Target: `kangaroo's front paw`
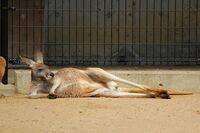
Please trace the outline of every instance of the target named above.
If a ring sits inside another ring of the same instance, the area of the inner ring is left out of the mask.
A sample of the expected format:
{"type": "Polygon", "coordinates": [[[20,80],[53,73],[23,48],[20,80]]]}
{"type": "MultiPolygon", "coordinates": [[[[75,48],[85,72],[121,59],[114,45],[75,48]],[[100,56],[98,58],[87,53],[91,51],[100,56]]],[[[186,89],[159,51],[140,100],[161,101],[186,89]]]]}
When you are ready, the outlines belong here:
{"type": "Polygon", "coordinates": [[[58,97],[54,94],[49,94],[48,97],[50,99],[56,99],[58,97]]]}
{"type": "Polygon", "coordinates": [[[33,96],[37,95],[37,92],[33,91],[35,92],[33,92],[28,96],[33,96]]]}
{"type": "Polygon", "coordinates": [[[54,95],[55,95],[55,90],[54,89],[50,89],[49,92],[49,94],[54,95]]]}

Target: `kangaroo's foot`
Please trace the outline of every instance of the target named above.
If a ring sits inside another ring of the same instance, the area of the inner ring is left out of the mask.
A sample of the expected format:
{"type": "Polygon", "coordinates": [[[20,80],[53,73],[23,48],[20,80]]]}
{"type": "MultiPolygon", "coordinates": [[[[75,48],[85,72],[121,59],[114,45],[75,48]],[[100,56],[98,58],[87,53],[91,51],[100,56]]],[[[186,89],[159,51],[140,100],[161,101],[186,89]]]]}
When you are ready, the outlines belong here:
{"type": "Polygon", "coordinates": [[[56,99],[58,97],[54,94],[49,94],[48,97],[48,99],[56,99]]]}
{"type": "Polygon", "coordinates": [[[159,97],[163,99],[171,99],[170,95],[169,95],[168,91],[164,90],[161,90],[161,91],[157,93],[157,97],[159,97]]]}

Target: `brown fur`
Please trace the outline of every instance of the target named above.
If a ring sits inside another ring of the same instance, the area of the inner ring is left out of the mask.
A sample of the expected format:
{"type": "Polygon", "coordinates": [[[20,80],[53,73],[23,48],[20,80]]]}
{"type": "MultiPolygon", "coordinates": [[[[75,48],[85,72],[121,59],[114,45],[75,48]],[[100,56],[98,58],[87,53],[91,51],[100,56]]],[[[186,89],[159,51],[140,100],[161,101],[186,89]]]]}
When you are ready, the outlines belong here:
{"type": "Polygon", "coordinates": [[[79,82],[83,80],[87,80],[90,84],[91,83],[94,81],[87,75],[82,73],[75,68],[65,68],[60,70],[56,73],[54,78],[56,78],[62,76],[63,78],[63,83],[59,86],[65,86],[65,81],[68,82],[75,83],[73,84],[72,85],[67,87],[68,88],[63,88],[63,91],[57,92],[57,91],[55,92],[57,97],[61,98],[74,97],[83,97],[87,95],[89,93],[94,91],[95,90],[86,85],[85,87],[85,85],[81,85],[79,82]]]}
{"type": "Polygon", "coordinates": [[[49,68],[48,66],[42,63],[38,63],[34,65],[33,68],[34,69],[49,68]]]}
{"type": "MultiPolygon", "coordinates": [[[[167,91],[169,95],[191,95],[194,93],[187,91],[177,90],[173,89],[169,89],[162,87],[149,87],[149,91],[150,90],[153,92],[159,92],[163,90],[167,91]]],[[[138,93],[145,93],[143,92],[145,91],[138,88],[132,87],[130,88],[121,88],[121,91],[127,92],[138,93]]]]}
{"type": "Polygon", "coordinates": [[[0,81],[1,83],[5,72],[6,65],[6,61],[1,55],[0,58],[0,81]]]}

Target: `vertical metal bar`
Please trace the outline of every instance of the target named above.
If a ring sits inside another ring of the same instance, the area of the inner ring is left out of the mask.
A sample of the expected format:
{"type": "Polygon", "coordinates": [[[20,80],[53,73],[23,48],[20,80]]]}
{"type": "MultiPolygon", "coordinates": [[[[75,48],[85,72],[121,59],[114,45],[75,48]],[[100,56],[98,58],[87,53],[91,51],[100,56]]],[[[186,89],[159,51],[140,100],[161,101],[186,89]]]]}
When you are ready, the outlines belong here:
{"type": "MultiPolygon", "coordinates": [[[[133,61],[134,61],[135,64],[135,57],[134,60],[133,59],[133,52],[135,52],[134,49],[134,44],[135,46],[134,41],[134,24],[133,20],[134,22],[133,18],[134,10],[133,8],[134,6],[132,4],[132,25],[131,23],[132,27],[132,43],[131,47],[132,51],[131,58],[131,65],[133,65],[133,61]]],[[[134,3],[134,0],[132,0],[132,3],[134,3]]]]}
{"type": "Polygon", "coordinates": [[[139,36],[139,65],[141,65],[141,54],[140,49],[141,51],[140,47],[141,43],[141,0],[139,0],[139,34],[138,32],[139,36]]]}
{"type": "Polygon", "coordinates": [[[77,15],[78,9],[77,0],[76,0],[76,30],[75,28],[76,32],[76,65],[78,62],[78,49],[77,38],[78,34],[77,27],[78,20],[77,19],[78,19],[77,15]]]}
{"type": "Polygon", "coordinates": [[[182,0],[182,8],[181,15],[182,19],[181,17],[182,22],[181,26],[182,24],[181,31],[181,52],[182,62],[181,62],[182,64],[184,59],[183,50],[183,45],[184,47],[183,38],[184,26],[183,21],[184,17],[182,16],[184,16],[183,12],[184,8],[184,0],[182,0]]]}
{"type": "Polygon", "coordinates": [[[35,47],[35,1],[33,0],[32,5],[33,3],[33,15],[32,13],[33,17],[33,51],[32,55],[34,55],[35,47]]]}
{"type": "Polygon", "coordinates": [[[146,65],[148,65],[148,57],[147,53],[148,53],[147,47],[148,41],[148,0],[146,0],[146,45],[145,43],[146,50],[145,48],[146,52],[145,50],[146,58],[146,65]]]}
{"type": "Polygon", "coordinates": [[[71,4],[70,6],[71,0],[69,0],[69,4],[68,2],[69,6],[69,20],[68,18],[69,22],[69,26],[68,24],[69,32],[69,63],[71,66],[71,37],[70,33],[71,35],[71,29],[70,27],[71,23],[70,25],[71,21],[70,23],[71,19],[70,21],[71,16],[70,18],[71,14],[71,7],[70,9],[71,4]]]}
{"type": "Polygon", "coordinates": [[[105,54],[106,54],[105,49],[105,39],[106,41],[105,37],[107,37],[105,35],[106,33],[105,28],[106,30],[105,20],[106,16],[105,18],[106,9],[105,5],[106,6],[105,2],[107,1],[105,0],[104,1],[104,45],[103,43],[104,47],[104,66],[105,64],[106,59],[105,54]]]}
{"type": "Polygon", "coordinates": [[[174,44],[175,42],[174,49],[174,65],[176,65],[176,44],[177,46],[176,41],[176,29],[177,31],[176,22],[176,6],[177,0],[175,0],[175,14],[174,27],[174,44]]]}
{"type": "MultiPolygon", "coordinates": [[[[49,58],[49,46],[50,48],[49,41],[49,13],[50,15],[49,11],[50,13],[49,6],[49,0],[47,2],[47,9],[46,14],[47,12],[46,16],[47,14],[47,28],[46,26],[47,30],[47,46],[46,44],[47,50],[47,58],[49,58]]],[[[34,16],[34,18],[35,18],[35,17],[34,16]]],[[[35,44],[34,43],[34,45],[35,45],[35,44]]]]}
{"type": "MultiPolygon", "coordinates": [[[[14,16],[12,12],[11,26],[12,24],[11,29],[12,39],[11,43],[12,41],[11,48],[11,57],[14,58],[13,54],[14,50],[14,29],[13,31],[14,28],[13,23],[14,25],[13,20],[14,22],[14,16]]],[[[14,6],[13,3],[14,5],[14,0],[12,0],[12,6],[14,6]]]]}
{"type": "MultiPolygon", "coordinates": [[[[1,30],[0,35],[0,55],[2,55],[2,12],[3,4],[2,0],[0,0],[0,32],[1,30]]],[[[3,24],[3,26],[4,26],[4,25],[3,24]]]]}
{"type": "Polygon", "coordinates": [[[188,32],[189,36],[189,44],[186,45],[190,45],[188,47],[188,55],[189,53],[188,58],[188,64],[190,64],[191,63],[190,58],[191,58],[190,53],[191,50],[190,49],[191,45],[190,47],[191,43],[191,37],[190,39],[191,32],[191,28],[190,30],[191,26],[190,28],[191,16],[191,0],[189,0],[189,34],[188,32]]]}
{"type": "Polygon", "coordinates": [[[83,0],[83,60],[82,58],[83,62],[84,64],[85,58],[85,0],[83,0]]]}
{"type": "Polygon", "coordinates": [[[0,17],[1,25],[0,27],[1,31],[0,35],[2,36],[0,38],[1,44],[0,43],[1,48],[1,56],[3,56],[6,60],[6,68],[4,76],[2,80],[3,83],[6,84],[8,83],[8,10],[2,10],[2,7],[8,7],[8,1],[6,0],[1,0],[0,3],[1,1],[1,5],[0,9],[1,7],[0,11],[1,15],[0,17]]]}
{"type": "Polygon", "coordinates": [[[118,50],[117,59],[119,59],[119,53],[120,55],[119,51],[119,47],[120,39],[119,40],[120,36],[120,33],[119,35],[120,31],[120,0],[118,0],[118,50]]]}
{"type": "Polygon", "coordinates": [[[161,14],[160,19],[160,66],[162,63],[162,16],[163,18],[162,13],[163,15],[162,8],[162,0],[161,0],[160,7],[161,14]]]}
{"type": "Polygon", "coordinates": [[[21,0],[19,0],[19,30],[18,28],[19,36],[19,47],[18,51],[19,49],[18,53],[21,54],[20,51],[21,53],[21,20],[20,22],[21,18],[21,0]]]}
{"type": "Polygon", "coordinates": [[[40,36],[40,41],[39,39],[40,43],[39,46],[40,48],[39,49],[44,52],[43,49],[43,39],[44,41],[43,34],[43,27],[44,21],[43,21],[45,16],[44,15],[44,8],[43,10],[44,6],[43,6],[45,2],[46,1],[40,0],[40,5],[41,3],[40,7],[40,11],[42,12],[40,12],[42,17],[44,18],[41,18],[41,24],[40,33],[41,31],[40,36]]]}
{"type": "Polygon", "coordinates": [[[90,66],[92,62],[91,59],[91,51],[92,43],[91,45],[92,35],[91,25],[92,21],[92,8],[91,10],[92,6],[91,0],[90,1],[90,48],[89,46],[90,52],[90,58],[89,56],[90,62],[90,66]]]}
{"type": "Polygon", "coordinates": [[[62,0],[62,15],[61,26],[62,30],[61,28],[62,32],[61,30],[62,34],[61,32],[61,38],[62,42],[61,40],[62,44],[62,65],[64,65],[64,43],[63,45],[64,41],[64,37],[63,39],[64,33],[63,35],[64,30],[63,32],[64,28],[63,28],[64,14],[63,12],[64,8],[64,0],[62,0]]]}
{"type": "Polygon", "coordinates": [[[111,0],[111,58],[110,56],[111,60],[111,66],[113,62],[112,58],[113,48],[113,46],[112,48],[113,44],[113,35],[112,31],[113,29],[113,0],[111,0]]]}
{"type": "MultiPolygon", "coordinates": [[[[99,0],[97,0],[97,59],[99,62],[99,42],[98,44],[99,38],[98,39],[99,33],[98,35],[99,32],[99,21],[98,23],[99,19],[99,2],[98,4],[99,0]]],[[[98,63],[97,65],[99,65],[98,63]]]]}
{"type": "MultiPolygon", "coordinates": [[[[197,0],[196,3],[196,43],[198,43],[198,29],[199,31],[198,22],[198,17],[199,13],[198,15],[199,8],[198,3],[199,5],[199,0],[197,0]]],[[[195,43],[196,51],[196,65],[198,62],[198,50],[197,49],[198,45],[196,44],[195,43]]]]}
{"type": "MultiPolygon", "coordinates": [[[[155,4],[156,6],[155,0],[153,0],[153,65],[155,65],[155,4]]],[[[169,1],[170,0],[168,0],[168,1],[169,1]]]]}
{"type": "Polygon", "coordinates": [[[125,0],[125,14],[124,12],[125,16],[125,55],[124,53],[125,57],[125,61],[127,58],[126,54],[127,55],[126,53],[127,43],[127,0],[125,0]]]}
{"type": "Polygon", "coordinates": [[[26,1],[26,57],[28,54],[28,1],[26,1]]]}
{"type": "MultiPolygon", "coordinates": [[[[169,12],[170,7],[169,9],[169,2],[170,4],[169,0],[168,1],[168,9],[166,10],[168,10],[167,23],[167,65],[169,65],[169,16],[170,10],[169,12]]],[[[155,1],[156,0],[154,0],[154,1],[155,1]]]]}
{"type": "Polygon", "coordinates": [[[54,0],[54,2],[55,8],[54,6],[55,12],[54,10],[55,15],[54,16],[55,18],[54,23],[55,21],[54,29],[54,33],[55,31],[54,36],[54,40],[55,38],[54,43],[55,49],[54,50],[55,54],[54,52],[54,62],[56,65],[57,61],[56,63],[56,58],[57,52],[56,54],[57,48],[57,23],[56,19],[57,15],[56,16],[57,12],[57,4],[56,0],[54,0]]]}

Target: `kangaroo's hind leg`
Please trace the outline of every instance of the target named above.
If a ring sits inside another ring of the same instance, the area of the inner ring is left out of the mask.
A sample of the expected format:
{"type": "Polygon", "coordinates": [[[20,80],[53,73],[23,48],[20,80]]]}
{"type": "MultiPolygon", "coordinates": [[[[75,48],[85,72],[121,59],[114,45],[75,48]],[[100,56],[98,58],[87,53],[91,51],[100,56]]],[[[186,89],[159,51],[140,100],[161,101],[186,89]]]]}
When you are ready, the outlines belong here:
{"type": "Polygon", "coordinates": [[[114,90],[119,88],[119,86],[115,83],[116,82],[114,81],[119,82],[129,85],[136,87],[141,90],[143,91],[140,93],[146,93],[148,94],[153,92],[154,93],[159,97],[164,98],[165,96],[169,98],[170,98],[168,93],[166,92],[168,91],[159,90],[161,91],[156,92],[149,87],[144,85],[137,84],[137,83],[126,80],[118,77],[103,70],[104,69],[96,68],[87,68],[84,72],[93,79],[98,81],[102,82],[107,85],[106,88],[111,88],[111,90],[114,90]],[[114,88],[116,89],[113,89],[114,88]]]}
{"type": "Polygon", "coordinates": [[[119,82],[130,85],[136,87],[137,87],[145,91],[146,92],[150,92],[144,85],[140,85],[140,84],[133,82],[120,78],[112,74],[107,72],[102,69],[98,68],[87,68],[87,69],[83,71],[81,69],[81,71],[85,73],[93,79],[93,80],[105,83],[109,83],[110,81],[119,82]]]}
{"type": "MultiPolygon", "coordinates": [[[[156,97],[159,97],[165,99],[170,99],[171,98],[170,95],[167,90],[156,90],[152,89],[151,91],[150,89],[151,93],[155,94],[156,97]]],[[[118,91],[132,93],[145,93],[147,92],[138,88],[123,88],[119,87],[118,90],[118,91]]]]}

